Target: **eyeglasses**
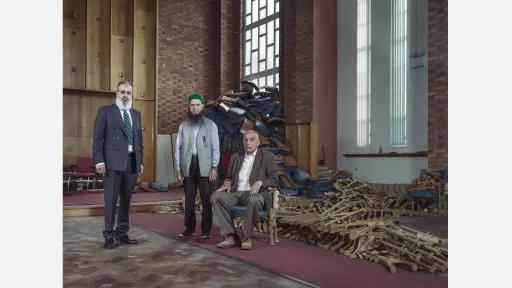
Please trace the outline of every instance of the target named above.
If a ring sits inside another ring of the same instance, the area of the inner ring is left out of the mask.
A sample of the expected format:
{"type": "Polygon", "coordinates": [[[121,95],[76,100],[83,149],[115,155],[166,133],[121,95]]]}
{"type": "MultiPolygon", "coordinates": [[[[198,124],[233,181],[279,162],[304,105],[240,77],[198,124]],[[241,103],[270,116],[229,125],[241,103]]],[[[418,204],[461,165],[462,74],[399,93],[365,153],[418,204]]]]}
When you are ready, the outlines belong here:
{"type": "Polygon", "coordinates": [[[121,94],[123,94],[132,95],[132,91],[118,90],[117,92],[121,94]]]}

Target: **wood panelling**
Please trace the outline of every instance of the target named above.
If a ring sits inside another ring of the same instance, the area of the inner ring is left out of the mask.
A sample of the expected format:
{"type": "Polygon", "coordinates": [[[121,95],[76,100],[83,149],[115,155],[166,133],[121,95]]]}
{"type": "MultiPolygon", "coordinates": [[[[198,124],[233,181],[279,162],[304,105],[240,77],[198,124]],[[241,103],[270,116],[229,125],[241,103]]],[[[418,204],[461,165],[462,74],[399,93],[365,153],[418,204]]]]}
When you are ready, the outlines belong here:
{"type": "Polygon", "coordinates": [[[81,30],[86,30],[86,6],[87,0],[63,0],[63,24],[64,28],[74,29],[81,30]]]}
{"type": "Polygon", "coordinates": [[[134,100],[133,103],[134,108],[140,111],[142,120],[143,137],[144,151],[144,172],[141,177],[141,181],[145,182],[149,182],[153,181],[155,173],[155,164],[154,160],[155,148],[154,150],[155,144],[155,102],[153,101],[138,100],[134,100]]]}
{"type": "Polygon", "coordinates": [[[149,12],[156,13],[156,4],[157,0],[134,0],[134,8],[137,10],[144,10],[149,12]]]}
{"type": "Polygon", "coordinates": [[[120,36],[112,35],[111,42],[111,90],[116,90],[119,81],[126,80],[131,82],[133,81],[132,74],[132,38],[120,36]]]}
{"type": "Polygon", "coordinates": [[[73,97],[68,97],[64,94],[63,103],[63,134],[65,138],[66,136],[73,137],[80,137],[80,124],[78,120],[79,115],[81,111],[81,97],[77,96],[73,97]]]}
{"type": "Polygon", "coordinates": [[[64,154],[63,165],[74,165],[79,158],[84,157],[92,157],[92,137],[68,137],[64,136],[63,141],[63,146],[64,154]]]}
{"type": "Polygon", "coordinates": [[[85,67],[86,57],[86,34],[85,30],[78,29],[64,28],[63,35],[63,83],[64,87],[85,88],[85,73],[86,65],[85,67]]]}
{"type": "Polygon", "coordinates": [[[310,151],[311,147],[310,142],[310,136],[309,125],[299,125],[298,128],[298,151],[297,158],[298,166],[302,169],[309,171],[310,167],[309,168],[310,160],[310,151]]]}
{"type": "Polygon", "coordinates": [[[110,78],[110,7],[110,0],[87,0],[87,63],[86,86],[87,89],[103,90],[109,90],[110,88],[109,82],[110,78]]]}
{"type": "Polygon", "coordinates": [[[129,37],[131,38],[133,35],[133,0],[112,0],[111,4],[112,24],[112,33],[113,35],[129,37]]]}
{"type": "Polygon", "coordinates": [[[85,88],[85,70],[86,50],[85,46],[86,40],[86,0],[65,0],[63,4],[63,48],[63,85],[66,87],[70,87],[85,88]]]}
{"type": "Polygon", "coordinates": [[[99,107],[114,103],[116,86],[119,81],[126,80],[133,82],[134,92],[134,108],[141,111],[144,129],[145,163],[145,172],[141,180],[153,183],[155,175],[154,155],[155,147],[155,102],[156,64],[156,10],[157,0],[64,0],[63,19],[63,74],[64,92],[63,103],[64,165],[74,164],[79,157],[92,156],[92,140],[94,120],[99,107]]]}
{"type": "Polygon", "coordinates": [[[139,3],[153,2],[149,1],[135,0],[134,23],[134,95],[135,99],[154,99],[155,89],[155,56],[156,51],[155,47],[156,27],[156,11],[143,10],[142,8],[149,8],[139,3]]]}
{"type": "Polygon", "coordinates": [[[290,147],[299,167],[304,170],[309,172],[312,177],[317,177],[318,171],[318,154],[317,156],[318,134],[317,128],[314,124],[305,123],[301,124],[286,124],[285,128],[287,143],[290,147]]]}
{"type": "Polygon", "coordinates": [[[85,92],[75,92],[71,93],[65,93],[63,99],[63,116],[64,152],[64,165],[74,164],[79,157],[92,156],[92,140],[94,120],[99,107],[111,104],[115,102],[115,96],[91,96],[85,92]]]}
{"type": "Polygon", "coordinates": [[[111,5],[111,23],[112,27],[111,32],[111,73],[110,82],[111,90],[116,90],[117,84],[120,81],[125,80],[133,82],[133,33],[133,0],[112,0],[111,5]]]}

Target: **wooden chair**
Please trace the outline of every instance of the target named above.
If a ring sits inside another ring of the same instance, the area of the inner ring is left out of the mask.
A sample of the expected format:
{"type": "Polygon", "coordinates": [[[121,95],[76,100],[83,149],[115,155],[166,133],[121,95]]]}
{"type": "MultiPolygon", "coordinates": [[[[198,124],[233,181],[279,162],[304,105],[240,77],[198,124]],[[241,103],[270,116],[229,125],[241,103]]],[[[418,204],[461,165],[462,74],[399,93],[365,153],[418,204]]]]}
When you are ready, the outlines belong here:
{"type": "MultiPolygon", "coordinates": [[[[271,207],[264,207],[267,209],[259,211],[260,223],[261,223],[262,219],[265,226],[262,230],[270,234],[270,244],[273,245],[279,241],[277,233],[277,212],[279,208],[278,197],[280,191],[276,188],[269,188],[269,192],[272,198],[272,202],[271,207]]],[[[235,205],[230,208],[234,223],[239,223],[234,225],[235,227],[239,228],[244,227],[241,225],[241,221],[245,215],[246,210],[246,206],[240,205],[235,205]]]]}
{"type": "Polygon", "coordinates": [[[76,165],[72,165],[73,168],[71,172],[64,172],[64,181],[65,187],[67,183],[67,192],[71,192],[70,191],[71,184],[84,185],[84,190],[88,190],[90,189],[89,185],[92,184],[92,189],[95,190],[96,188],[96,184],[102,182],[102,176],[95,173],[95,170],[92,157],[82,157],[77,160],[76,165]]]}
{"type": "MultiPolygon", "coordinates": [[[[446,205],[448,176],[448,168],[434,172],[439,172],[440,182],[436,185],[435,189],[423,189],[413,188],[407,192],[407,196],[411,198],[412,210],[421,211],[421,207],[426,205],[429,206],[433,202],[437,207],[437,214],[440,215],[442,214],[442,210],[444,210],[446,205]],[[425,205],[421,205],[422,202],[425,205]]],[[[428,170],[422,169],[419,177],[424,177],[428,170]]]]}

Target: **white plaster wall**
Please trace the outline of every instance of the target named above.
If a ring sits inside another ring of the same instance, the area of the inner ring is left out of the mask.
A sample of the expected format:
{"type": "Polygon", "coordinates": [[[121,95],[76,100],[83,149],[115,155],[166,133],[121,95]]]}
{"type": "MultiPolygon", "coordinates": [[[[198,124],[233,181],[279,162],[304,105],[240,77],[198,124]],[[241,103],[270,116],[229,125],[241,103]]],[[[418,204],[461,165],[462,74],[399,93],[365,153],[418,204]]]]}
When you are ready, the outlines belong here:
{"type": "MultiPolygon", "coordinates": [[[[407,147],[393,147],[389,145],[389,129],[390,97],[389,93],[390,65],[389,55],[390,51],[390,20],[391,0],[372,0],[372,63],[371,134],[371,145],[364,149],[356,148],[356,67],[357,59],[356,42],[357,0],[338,0],[338,64],[338,102],[337,111],[338,117],[337,146],[337,168],[351,171],[357,178],[368,181],[383,183],[407,183],[419,175],[420,170],[427,168],[427,158],[347,158],[341,155],[348,153],[376,153],[381,146],[384,152],[414,152],[427,150],[427,134],[428,130],[427,121],[427,89],[428,77],[427,57],[425,53],[425,66],[420,68],[409,68],[407,116],[407,147]]],[[[428,4],[427,0],[409,0],[409,54],[416,52],[427,52],[427,32],[428,4]]]]}

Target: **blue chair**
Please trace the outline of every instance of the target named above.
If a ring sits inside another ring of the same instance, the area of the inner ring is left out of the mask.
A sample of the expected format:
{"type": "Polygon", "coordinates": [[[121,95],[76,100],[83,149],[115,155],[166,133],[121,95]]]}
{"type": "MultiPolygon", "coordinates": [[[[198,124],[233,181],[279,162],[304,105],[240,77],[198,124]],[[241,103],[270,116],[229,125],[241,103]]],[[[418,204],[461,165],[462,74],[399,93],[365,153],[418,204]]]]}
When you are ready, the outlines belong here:
{"type": "MultiPolygon", "coordinates": [[[[279,242],[277,232],[277,211],[279,207],[278,200],[279,190],[275,188],[269,188],[269,192],[272,200],[271,207],[265,207],[266,209],[259,212],[260,221],[264,219],[264,225],[266,225],[266,231],[268,231],[270,235],[270,244],[273,245],[278,242],[279,242]]],[[[246,211],[246,206],[242,205],[235,205],[230,208],[230,210],[233,220],[236,218],[244,218],[246,211]]]]}
{"type": "MultiPolygon", "coordinates": [[[[448,169],[443,169],[443,170],[436,171],[440,173],[442,180],[442,185],[436,190],[410,189],[407,193],[408,197],[412,198],[412,209],[414,210],[417,205],[422,202],[425,203],[437,203],[438,214],[441,214],[441,207],[443,203],[443,200],[445,196],[446,185],[448,182],[448,169]]],[[[420,173],[420,177],[424,177],[427,171],[426,169],[422,169],[420,173]]]]}

